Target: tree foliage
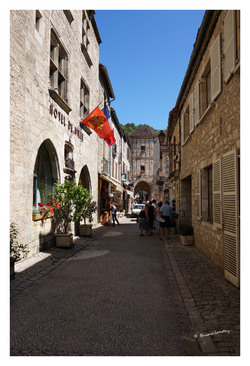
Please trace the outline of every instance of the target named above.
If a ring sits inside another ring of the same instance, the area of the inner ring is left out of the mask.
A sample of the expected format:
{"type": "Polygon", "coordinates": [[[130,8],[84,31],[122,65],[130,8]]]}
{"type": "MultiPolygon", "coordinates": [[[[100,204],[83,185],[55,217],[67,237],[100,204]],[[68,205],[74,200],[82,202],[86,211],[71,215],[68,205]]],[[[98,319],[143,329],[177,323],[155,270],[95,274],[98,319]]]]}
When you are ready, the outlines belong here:
{"type": "Polygon", "coordinates": [[[149,127],[151,128],[153,132],[158,133],[159,133],[159,131],[154,129],[154,128],[146,124],[140,124],[136,126],[134,123],[128,123],[124,125],[120,124],[121,128],[123,129],[126,134],[129,134],[133,132],[138,126],[149,127]]]}

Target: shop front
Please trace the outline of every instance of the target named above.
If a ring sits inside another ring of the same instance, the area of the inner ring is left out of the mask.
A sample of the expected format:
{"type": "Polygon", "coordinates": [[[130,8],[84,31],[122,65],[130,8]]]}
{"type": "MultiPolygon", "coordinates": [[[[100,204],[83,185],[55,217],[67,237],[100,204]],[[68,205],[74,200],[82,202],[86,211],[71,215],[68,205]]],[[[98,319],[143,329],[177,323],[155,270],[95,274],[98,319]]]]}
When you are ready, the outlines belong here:
{"type": "Polygon", "coordinates": [[[124,190],[122,186],[117,182],[105,176],[101,175],[99,179],[100,199],[99,201],[100,203],[99,213],[100,221],[103,225],[107,224],[111,222],[111,207],[112,203],[116,203],[118,215],[120,216],[124,214],[125,207],[124,206],[124,190]]]}

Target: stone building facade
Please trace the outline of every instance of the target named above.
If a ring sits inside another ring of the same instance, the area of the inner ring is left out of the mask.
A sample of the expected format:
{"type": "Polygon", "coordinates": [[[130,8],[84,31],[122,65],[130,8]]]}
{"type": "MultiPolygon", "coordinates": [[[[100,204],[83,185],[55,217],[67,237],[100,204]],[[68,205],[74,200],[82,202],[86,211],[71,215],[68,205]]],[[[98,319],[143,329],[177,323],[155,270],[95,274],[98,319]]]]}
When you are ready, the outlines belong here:
{"type": "Polygon", "coordinates": [[[105,102],[100,77],[99,48],[101,40],[92,10],[12,10],[10,14],[10,210],[11,220],[15,222],[19,230],[19,241],[28,245],[29,256],[36,254],[39,250],[54,245],[50,220],[42,223],[38,205],[39,201],[46,204],[55,181],[63,182],[66,177],[75,180],[89,190],[98,205],[98,212],[95,216],[94,223],[99,222],[100,206],[99,198],[100,194],[99,176],[103,173],[102,158],[103,141],[90,128],[78,129],[79,123],[85,117],[97,106],[103,107],[105,102]]]}
{"type": "Polygon", "coordinates": [[[125,134],[120,125],[115,109],[111,107],[111,102],[115,100],[115,96],[107,69],[103,64],[100,64],[100,100],[103,100],[102,107],[107,106],[109,110],[111,127],[114,131],[114,136],[116,141],[114,145],[108,146],[105,141],[99,141],[99,156],[101,157],[100,162],[101,165],[98,171],[100,171],[99,178],[99,191],[100,213],[100,221],[105,223],[108,217],[107,212],[110,213],[109,207],[112,202],[116,202],[118,208],[118,212],[123,213],[127,212],[128,210],[130,195],[127,189],[127,180],[129,179],[130,169],[130,164],[129,155],[130,145],[128,139],[125,134]]]}
{"type": "Polygon", "coordinates": [[[170,195],[174,193],[173,189],[178,186],[180,205],[180,219],[181,225],[192,225],[194,229],[194,244],[224,270],[225,277],[235,285],[239,287],[239,187],[240,177],[239,170],[240,148],[240,16],[239,11],[229,10],[206,11],[200,28],[197,37],[184,80],[179,94],[175,108],[170,114],[169,121],[169,140],[172,148],[177,143],[177,152],[171,154],[170,195]],[[173,165],[178,162],[177,166],[173,165]]]}
{"type": "Polygon", "coordinates": [[[160,131],[158,135],[158,137],[160,145],[160,166],[159,173],[158,177],[156,181],[157,189],[157,194],[155,198],[156,198],[157,202],[161,202],[165,203],[166,201],[170,199],[169,194],[169,185],[168,180],[170,168],[170,152],[169,143],[167,137],[167,129],[163,130],[165,131],[160,131]]]}
{"type": "Polygon", "coordinates": [[[134,196],[139,195],[138,199],[140,202],[149,200],[156,199],[159,189],[157,182],[158,177],[159,179],[160,163],[160,145],[158,135],[152,131],[149,127],[142,126],[138,126],[133,132],[129,134],[129,138],[131,145],[131,181],[133,182],[134,190],[134,196]]]}

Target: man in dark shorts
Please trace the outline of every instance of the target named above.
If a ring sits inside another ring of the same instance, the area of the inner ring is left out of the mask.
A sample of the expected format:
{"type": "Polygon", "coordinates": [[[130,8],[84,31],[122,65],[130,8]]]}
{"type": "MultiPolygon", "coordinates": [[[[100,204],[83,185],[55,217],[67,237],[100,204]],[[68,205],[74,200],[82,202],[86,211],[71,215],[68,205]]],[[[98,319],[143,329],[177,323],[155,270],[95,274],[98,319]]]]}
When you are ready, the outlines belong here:
{"type": "Polygon", "coordinates": [[[167,240],[169,237],[169,228],[171,223],[171,219],[173,211],[172,207],[170,206],[169,201],[165,201],[167,202],[160,208],[160,216],[166,221],[164,222],[160,222],[160,240],[163,240],[163,229],[166,228],[167,232],[167,240]]]}

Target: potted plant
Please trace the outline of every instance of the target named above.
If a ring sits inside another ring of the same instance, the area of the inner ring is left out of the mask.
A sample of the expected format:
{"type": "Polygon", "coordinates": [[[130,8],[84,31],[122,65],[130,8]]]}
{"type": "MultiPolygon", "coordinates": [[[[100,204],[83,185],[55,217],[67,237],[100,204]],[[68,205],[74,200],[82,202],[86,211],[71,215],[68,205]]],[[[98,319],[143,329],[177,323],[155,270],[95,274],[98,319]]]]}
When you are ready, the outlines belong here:
{"type": "Polygon", "coordinates": [[[10,225],[10,278],[13,279],[15,275],[15,262],[21,259],[22,255],[27,255],[29,251],[27,251],[27,245],[20,244],[17,239],[18,233],[15,222],[11,222],[10,225]]]}
{"type": "Polygon", "coordinates": [[[73,244],[73,233],[69,231],[69,226],[71,222],[77,222],[81,216],[82,210],[86,203],[88,191],[80,185],[78,186],[75,181],[76,180],[71,181],[66,179],[64,183],[55,182],[53,194],[52,192],[48,197],[52,200],[45,205],[39,203],[43,217],[44,221],[45,220],[51,217],[53,221],[55,233],[56,243],[56,247],[71,247],[73,244]]]}
{"type": "Polygon", "coordinates": [[[193,245],[193,227],[191,226],[182,226],[180,229],[180,240],[182,245],[193,245]]]}
{"type": "Polygon", "coordinates": [[[97,206],[95,201],[92,201],[92,196],[91,198],[90,194],[85,205],[82,211],[81,218],[82,219],[84,220],[84,224],[80,224],[79,230],[79,234],[82,236],[86,236],[91,237],[92,235],[92,227],[93,215],[96,211],[97,210],[97,206]],[[89,222],[87,225],[87,221],[89,222]]]}

